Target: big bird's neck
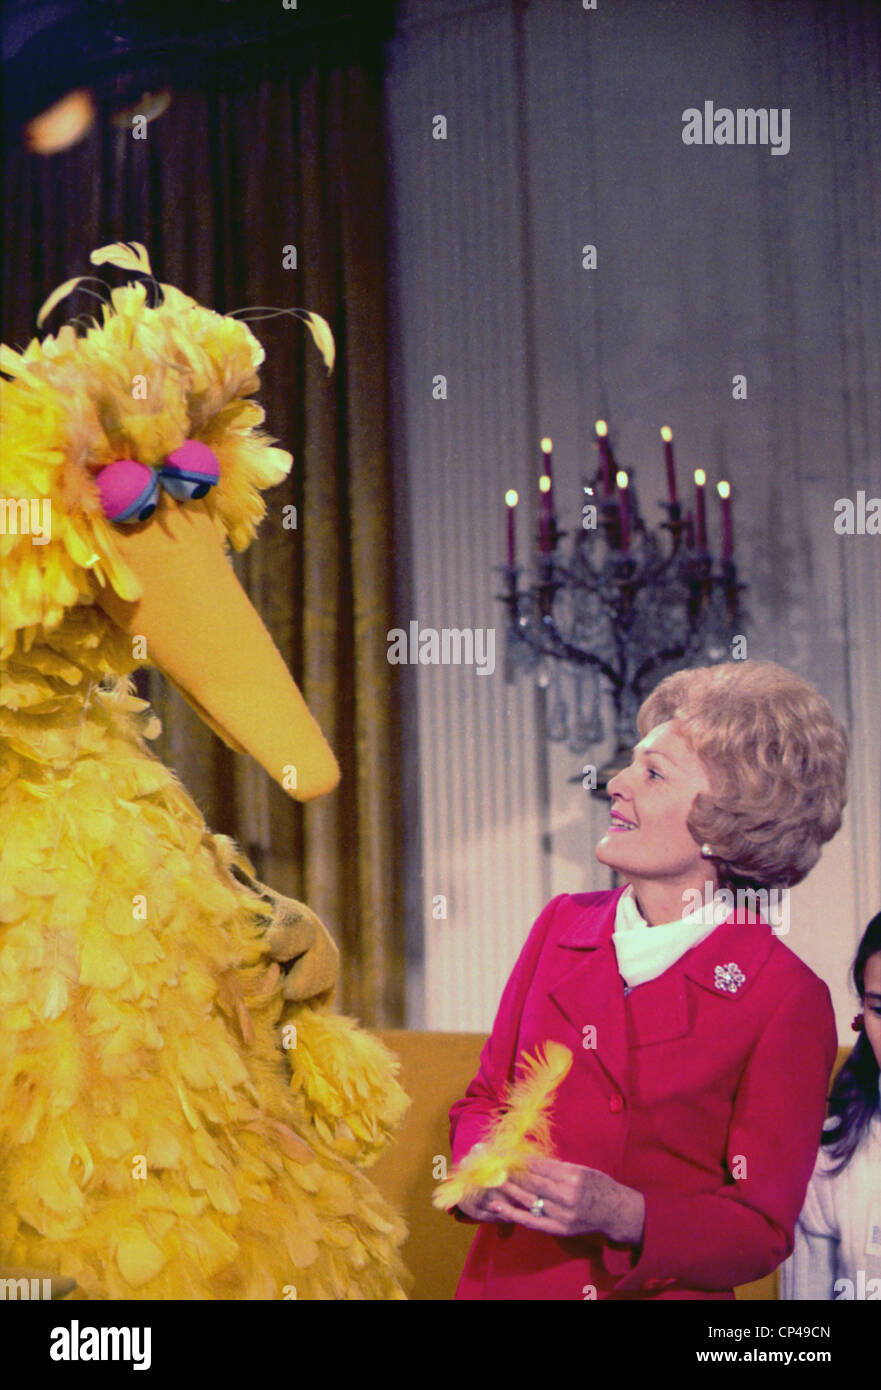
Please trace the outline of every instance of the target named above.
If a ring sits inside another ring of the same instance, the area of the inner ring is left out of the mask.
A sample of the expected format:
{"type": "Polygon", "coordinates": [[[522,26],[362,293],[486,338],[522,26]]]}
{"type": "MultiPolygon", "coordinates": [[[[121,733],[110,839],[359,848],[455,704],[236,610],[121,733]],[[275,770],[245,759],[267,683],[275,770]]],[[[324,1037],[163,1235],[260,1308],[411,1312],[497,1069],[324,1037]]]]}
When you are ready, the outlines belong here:
{"type": "Polygon", "coordinates": [[[69,667],[59,675],[57,660],[41,660],[41,649],[33,648],[26,659],[7,661],[0,672],[0,780],[8,784],[9,780],[24,779],[35,784],[61,776],[81,758],[100,756],[109,739],[132,743],[151,733],[144,715],[149,706],[134,695],[129,678],[120,676],[103,676],[69,667]]]}

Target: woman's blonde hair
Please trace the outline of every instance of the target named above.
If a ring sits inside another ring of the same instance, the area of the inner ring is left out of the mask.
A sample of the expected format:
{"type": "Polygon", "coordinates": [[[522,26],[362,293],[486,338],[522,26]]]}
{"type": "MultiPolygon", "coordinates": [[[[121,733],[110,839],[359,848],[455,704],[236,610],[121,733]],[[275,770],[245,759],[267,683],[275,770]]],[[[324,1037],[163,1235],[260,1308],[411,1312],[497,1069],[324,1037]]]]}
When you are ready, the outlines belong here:
{"type": "Polygon", "coordinates": [[[696,796],[686,824],[698,844],[709,844],[722,886],[764,888],[793,886],[802,880],[819,859],[822,847],[839,829],[847,798],[846,773],[849,740],[827,701],[808,681],[773,662],[744,661],[679,671],[665,678],[642,704],[636,724],[642,737],[658,724],[673,720],[705,766],[713,790],[696,796]]]}

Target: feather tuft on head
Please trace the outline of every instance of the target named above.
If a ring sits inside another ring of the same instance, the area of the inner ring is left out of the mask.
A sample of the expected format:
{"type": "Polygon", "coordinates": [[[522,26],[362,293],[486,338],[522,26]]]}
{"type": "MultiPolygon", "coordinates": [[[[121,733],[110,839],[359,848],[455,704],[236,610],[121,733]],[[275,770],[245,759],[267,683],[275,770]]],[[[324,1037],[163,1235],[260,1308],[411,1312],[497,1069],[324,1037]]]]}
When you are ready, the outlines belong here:
{"type": "Polygon", "coordinates": [[[509,1086],[504,1108],[498,1120],[483,1142],[470,1151],[449,1178],[440,1183],[433,1196],[434,1207],[448,1211],[462,1200],[481,1191],[500,1186],[510,1177],[524,1171],[531,1158],[548,1155],[552,1152],[550,1112],[556,1092],[572,1066],[573,1058],[570,1049],[550,1040],[532,1056],[524,1053],[519,1061],[520,1077],[509,1086]]]}
{"type": "MultiPolygon", "coordinates": [[[[223,541],[240,551],[250,543],[266,510],[262,492],[284,480],[293,460],[262,430],[264,411],[255,400],[264,350],[244,321],[209,310],[173,286],[154,280],[149,255],[141,242],[119,242],[97,248],[90,256],[93,266],[112,266],[128,274],[128,283],[112,289],[91,275],[66,280],[43,304],[38,317],[40,327],[71,292],[94,294],[102,301],[99,314],[80,336],[67,323],[54,335],[32,340],[20,353],[0,346],[0,505],[0,661],[10,661],[51,636],[52,649],[79,663],[86,653],[91,671],[101,675],[133,669],[130,649],[95,602],[95,594],[109,585],[124,602],[140,597],[140,584],[121,556],[117,528],[104,516],[96,476],[112,462],[128,458],[157,473],[166,457],[189,439],[205,445],[216,456],[221,474],[205,503],[223,541]]],[[[305,322],[328,368],[333,365],[333,335],[325,319],[300,309],[285,311],[305,322]]]]}

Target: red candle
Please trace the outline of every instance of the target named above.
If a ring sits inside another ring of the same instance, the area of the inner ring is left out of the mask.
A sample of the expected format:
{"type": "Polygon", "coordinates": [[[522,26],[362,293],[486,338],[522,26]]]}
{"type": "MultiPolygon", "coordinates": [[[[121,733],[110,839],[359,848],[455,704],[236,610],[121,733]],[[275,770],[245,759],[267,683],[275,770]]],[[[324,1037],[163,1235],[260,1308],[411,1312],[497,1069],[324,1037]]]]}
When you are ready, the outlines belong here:
{"type": "Polygon", "coordinates": [[[540,480],[540,486],[542,490],[542,501],[546,511],[548,519],[549,533],[552,531],[554,519],[553,486],[552,471],[552,440],[548,437],[543,437],[541,443],[543,470],[540,480]]]}
{"type": "Polygon", "coordinates": [[[539,530],[540,550],[543,555],[549,554],[551,550],[551,535],[552,517],[550,504],[551,494],[551,479],[549,475],[544,474],[539,478],[540,498],[539,530]]]}
{"type": "Polygon", "coordinates": [[[722,560],[730,563],[733,559],[733,534],[731,504],[731,493],[730,484],[726,481],[720,481],[717,485],[717,489],[720,500],[722,539],[722,560]]]}
{"type": "Polygon", "coordinates": [[[694,475],[696,487],[697,550],[704,554],[707,550],[706,510],[705,499],[706,475],[704,470],[698,468],[694,475]]]}
{"type": "Polygon", "coordinates": [[[515,512],[519,499],[518,493],[513,488],[506,491],[505,500],[508,509],[507,516],[507,545],[508,567],[512,569],[515,567],[515,512]]]}
{"type": "Polygon", "coordinates": [[[608,428],[605,420],[597,420],[595,427],[600,456],[601,476],[604,496],[609,497],[612,493],[612,460],[607,438],[608,428]]]}
{"type": "Polygon", "coordinates": [[[673,432],[669,426],[663,426],[660,431],[664,446],[664,452],[668,491],[671,504],[676,504],[678,500],[673,449],[673,432]]]}
{"type": "Polygon", "coordinates": [[[686,547],[690,550],[694,548],[694,522],[692,512],[689,510],[685,520],[685,535],[686,547]]]}
{"type": "Polygon", "coordinates": [[[630,537],[630,522],[629,495],[628,491],[629,483],[628,475],[623,470],[619,470],[616,475],[621,535],[621,549],[625,552],[629,551],[630,537]]]}
{"type": "Polygon", "coordinates": [[[552,440],[548,437],[543,437],[540,445],[542,453],[543,474],[552,479],[552,440]]]}

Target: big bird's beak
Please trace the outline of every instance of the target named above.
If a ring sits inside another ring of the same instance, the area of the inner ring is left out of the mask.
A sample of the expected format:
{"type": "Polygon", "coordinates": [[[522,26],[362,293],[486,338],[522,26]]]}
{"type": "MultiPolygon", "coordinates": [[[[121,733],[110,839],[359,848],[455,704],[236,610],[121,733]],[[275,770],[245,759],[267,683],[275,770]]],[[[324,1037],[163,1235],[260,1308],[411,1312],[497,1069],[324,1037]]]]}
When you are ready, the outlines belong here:
{"type": "Polygon", "coordinates": [[[266,629],[239,582],[224,550],[216,528],[203,501],[179,503],[162,491],[158,508],[148,522],[133,528],[114,528],[119,554],[141,583],[143,596],[135,602],[123,602],[109,585],[96,591],[96,599],[114,623],[131,636],[145,638],[147,658],[172,680],[203,720],[234,750],[250,754],[294,799],[306,801],[329,792],[339,783],[339,765],[266,629]]]}

